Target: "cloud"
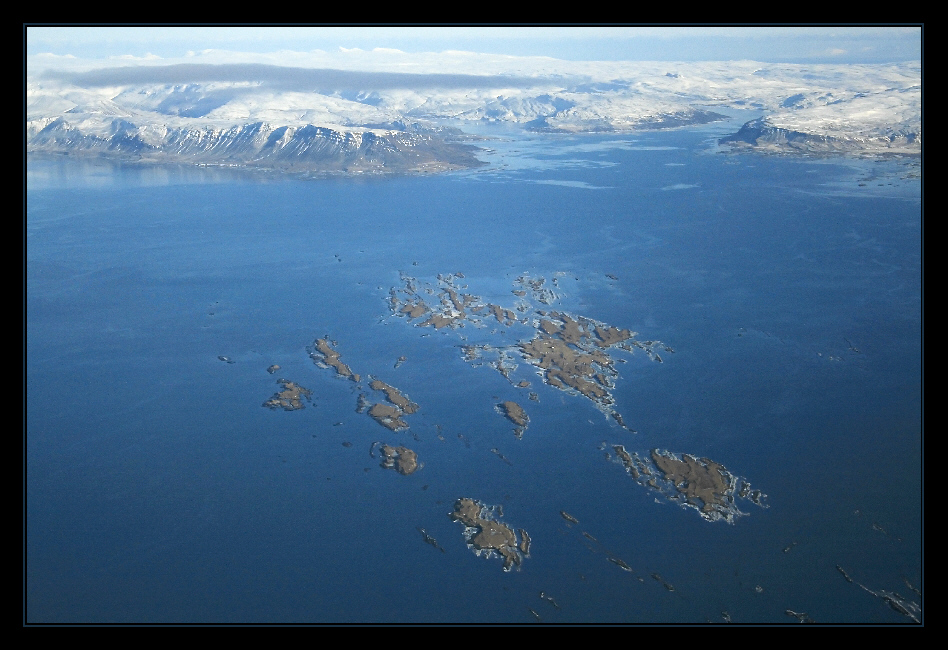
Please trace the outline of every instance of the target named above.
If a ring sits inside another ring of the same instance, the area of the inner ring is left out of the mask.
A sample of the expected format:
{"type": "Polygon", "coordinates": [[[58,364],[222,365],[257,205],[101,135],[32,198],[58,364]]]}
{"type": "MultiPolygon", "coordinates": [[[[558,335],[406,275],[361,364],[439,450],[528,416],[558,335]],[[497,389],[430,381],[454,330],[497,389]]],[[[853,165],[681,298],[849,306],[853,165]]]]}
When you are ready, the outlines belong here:
{"type": "Polygon", "coordinates": [[[148,84],[180,84],[210,82],[258,82],[265,86],[281,90],[334,90],[332,91],[437,88],[493,88],[513,86],[535,86],[544,83],[536,78],[498,75],[427,74],[296,68],[262,64],[183,64],[157,66],[131,66],[99,69],[83,72],[48,71],[45,75],[86,87],[94,87],[148,84]]]}
{"type": "Polygon", "coordinates": [[[111,59],[134,61],[147,61],[162,60],[162,57],[153,54],[149,52],[142,56],[136,56],[129,54],[118,55],[107,57],[111,59]]]}

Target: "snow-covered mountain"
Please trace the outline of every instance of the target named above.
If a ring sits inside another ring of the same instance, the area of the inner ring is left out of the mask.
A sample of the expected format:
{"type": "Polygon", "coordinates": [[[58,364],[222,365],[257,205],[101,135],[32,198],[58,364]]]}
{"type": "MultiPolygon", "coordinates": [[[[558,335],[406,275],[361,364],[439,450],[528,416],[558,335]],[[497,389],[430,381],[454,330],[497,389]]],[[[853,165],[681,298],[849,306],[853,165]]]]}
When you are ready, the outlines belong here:
{"type": "Polygon", "coordinates": [[[740,130],[722,141],[736,147],[803,154],[840,153],[921,153],[921,67],[919,62],[878,65],[816,65],[764,64],[748,61],[677,63],[651,62],[576,62],[537,57],[502,57],[455,52],[438,55],[411,55],[386,51],[329,61],[336,68],[316,67],[328,61],[285,56],[293,65],[272,65],[266,55],[223,56],[211,52],[197,63],[111,67],[51,64],[47,56],[28,61],[26,140],[28,151],[107,155],[146,160],[238,165],[304,171],[397,172],[435,171],[479,164],[470,145],[459,142],[457,127],[481,122],[501,122],[540,132],[618,132],[679,127],[721,119],[717,111],[748,111],[750,117],[740,130]]]}
{"type": "Polygon", "coordinates": [[[228,127],[206,126],[171,126],[151,123],[137,124],[120,117],[84,117],[71,122],[61,117],[48,122],[41,128],[33,121],[28,129],[28,147],[31,152],[94,154],[144,161],[169,162],[279,169],[292,172],[421,173],[463,168],[480,164],[472,153],[473,147],[448,141],[436,129],[430,134],[423,128],[400,131],[356,128],[338,130],[322,126],[276,126],[262,121],[228,127]]]}

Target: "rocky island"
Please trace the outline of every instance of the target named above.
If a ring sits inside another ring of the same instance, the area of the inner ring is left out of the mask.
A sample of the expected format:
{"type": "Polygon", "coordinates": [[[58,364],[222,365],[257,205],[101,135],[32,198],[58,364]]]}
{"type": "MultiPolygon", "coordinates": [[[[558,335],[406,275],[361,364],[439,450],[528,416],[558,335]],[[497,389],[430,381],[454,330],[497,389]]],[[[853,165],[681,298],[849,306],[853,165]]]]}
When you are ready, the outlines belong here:
{"type": "Polygon", "coordinates": [[[418,405],[412,402],[397,389],[377,379],[373,379],[369,386],[374,390],[383,392],[387,400],[400,409],[403,413],[408,414],[414,413],[419,409],[418,405]]]}
{"type": "Polygon", "coordinates": [[[394,469],[400,474],[405,475],[409,475],[422,468],[417,459],[417,453],[403,446],[395,447],[385,444],[378,449],[382,455],[381,467],[389,469],[394,469]]]}
{"type": "MultiPolygon", "coordinates": [[[[651,360],[662,362],[656,350],[673,351],[659,341],[637,341],[633,331],[616,327],[585,317],[536,307],[529,299],[544,305],[554,305],[559,298],[551,286],[558,287],[559,272],[548,285],[545,278],[522,275],[515,279],[513,293],[519,301],[511,308],[503,307],[470,293],[462,293],[455,285],[456,274],[439,274],[435,283],[421,281],[402,273],[404,287],[390,289],[388,303],[393,314],[414,322],[414,326],[456,329],[468,326],[484,329],[494,322],[525,332],[534,332],[531,338],[514,342],[503,339],[503,333],[497,332],[498,343],[460,344],[463,358],[474,366],[486,365],[494,369],[515,386],[526,387],[530,385],[526,379],[514,380],[518,358],[538,369],[537,373],[547,385],[589,399],[606,415],[625,429],[624,419],[615,409],[611,391],[618,376],[610,351],[615,348],[630,353],[635,349],[642,349],[651,360]],[[425,296],[435,296],[438,302],[425,302],[425,296]]],[[[520,423],[503,405],[501,410],[523,430],[527,422],[520,423]]]]}
{"type": "MultiPolygon", "coordinates": [[[[564,273],[558,271],[549,282],[543,277],[524,274],[515,279],[513,293],[519,302],[512,309],[487,307],[494,304],[455,285],[458,274],[439,274],[435,282],[425,282],[402,273],[403,287],[390,289],[388,303],[393,316],[411,321],[417,327],[444,326],[453,329],[469,326],[484,330],[499,321],[511,328],[511,335],[533,332],[530,336],[511,343],[504,331],[489,330],[498,343],[459,344],[463,359],[474,366],[486,365],[498,371],[515,388],[527,388],[531,382],[517,378],[517,358],[536,368],[545,385],[588,399],[614,423],[628,430],[623,417],[615,409],[611,390],[619,376],[610,353],[613,349],[629,353],[641,350],[653,361],[662,362],[658,350],[674,354],[673,348],[654,340],[640,341],[634,331],[559,310],[545,308],[557,303],[564,273]],[[514,323],[504,321],[514,310],[524,315],[514,323]],[[438,300],[426,302],[424,296],[433,296],[438,300]],[[543,308],[536,307],[531,300],[541,303],[543,308]]],[[[704,520],[733,522],[745,514],[736,507],[736,499],[744,499],[765,508],[765,495],[715,461],[697,456],[654,450],[644,455],[628,451],[623,444],[614,444],[608,458],[615,460],[639,484],[687,508],[696,509],[704,520]]],[[[374,379],[372,387],[385,392],[393,406],[376,405],[382,424],[396,429],[401,408],[411,402],[382,382],[374,379]]],[[[496,404],[495,409],[516,425],[515,431],[520,438],[530,419],[517,401],[506,400],[496,404]]],[[[464,513],[475,507],[469,500],[459,506],[464,513]]],[[[509,464],[508,460],[495,448],[490,450],[509,464]]],[[[563,512],[564,519],[575,523],[575,518],[563,512]]],[[[530,399],[536,401],[536,393],[530,393],[530,399]]]]}
{"type": "MultiPolygon", "coordinates": [[[[373,379],[369,386],[374,390],[384,393],[389,404],[375,403],[368,411],[369,415],[380,424],[393,431],[400,431],[408,428],[408,423],[403,420],[402,416],[414,413],[418,410],[419,406],[410,400],[397,389],[377,379],[373,379]]],[[[367,404],[365,397],[360,395],[359,402],[360,413],[367,404]]]]}
{"type": "Polygon", "coordinates": [[[693,508],[707,521],[725,521],[733,524],[736,518],[746,514],[738,509],[735,502],[736,498],[746,499],[761,507],[766,507],[764,500],[767,496],[755,489],[744,479],[733,474],[723,466],[706,458],[700,458],[687,454],[677,455],[667,451],[652,450],[647,459],[627,451],[622,444],[612,446],[616,460],[637,483],[662,494],[668,499],[677,502],[684,507],[693,508]]]}
{"type": "Polygon", "coordinates": [[[519,440],[521,439],[529,423],[529,417],[520,405],[512,401],[506,401],[496,406],[508,419],[516,425],[515,434],[519,440]]]}
{"type": "Polygon", "coordinates": [[[283,386],[283,390],[276,393],[270,399],[263,403],[263,406],[272,410],[281,409],[290,411],[304,409],[303,399],[310,401],[312,391],[298,385],[286,379],[280,379],[276,382],[283,386]]]}
{"type": "Polygon", "coordinates": [[[377,422],[383,426],[395,432],[404,430],[409,427],[408,423],[401,419],[404,414],[399,408],[380,403],[376,403],[369,409],[368,414],[377,422]]]}
{"type": "Polygon", "coordinates": [[[508,526],[498,521],[500,510],[498,506],[489,506],[470,498],[460,498],[455,502],[453,512],[448,514],[453,520],[461,523],[465,526],[463,534],[469,548],[478,556],[492,557],[499,556],[504,559],[503,570],[508,572],[515,567],[519,568],[524,558],[528,558],[531,539],[525,530],[520,530],[521,538],[518,542],[517,534],[508,526]]]}
{"type": "Polygon", "coordinates": [[[320,367],[326,368],[330,367],[334,368],[339,376],[350,379],[355,382],[360,382],[360,375],[353,373],[347,364],[341,363],[339,353],[334,350],[328,338],[320,338],[307,348],[308,353],[315,364],[320,367]]]}
{"type": "MultiPolygon", "coordinates": [[[[384,394],[388,403],[371,403],[363,392],[358,395],[356,409],[357,413],[368,413],[374,420],[391,431],[403,431],[409,426],[402,416],[415,413],[420,407],[394,387],[376,378],[371,378],[370,388],[384,394]]],[[[339,377],[345,378],[357,383],[361,381],[361,375],[352,371],[350,367],[341,361],[340,354],[332,347],[337,344],[327,337],[317,339],[306,350],[316,366],[326,369],[334,369],[339,377]]]]}

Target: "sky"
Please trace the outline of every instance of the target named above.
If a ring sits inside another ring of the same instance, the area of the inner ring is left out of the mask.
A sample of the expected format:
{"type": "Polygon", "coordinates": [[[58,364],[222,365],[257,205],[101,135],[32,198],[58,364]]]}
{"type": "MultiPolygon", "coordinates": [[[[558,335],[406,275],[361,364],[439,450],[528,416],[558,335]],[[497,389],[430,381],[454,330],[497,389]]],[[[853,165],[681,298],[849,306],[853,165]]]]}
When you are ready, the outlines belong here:
{"type": "Polygon", "coordinates": [[[580,26],[563,27],[527,26],[422,26],[402,27],[334,26],[62,26],[24,25],[26,55],[50,54],[88,59],[105,59],[111,57],[143,57],[180,58],[208,49],[260,53],[287,50],[302,52],[385,48],[410,53],[456,50],[516,56],[544,56],[573,61],[669,61],[748,60],[776,63],[886,63],[922,59],[922,26],[845,26],[823,27],[799,26],[672,26],[650,27],[580,26]]]}

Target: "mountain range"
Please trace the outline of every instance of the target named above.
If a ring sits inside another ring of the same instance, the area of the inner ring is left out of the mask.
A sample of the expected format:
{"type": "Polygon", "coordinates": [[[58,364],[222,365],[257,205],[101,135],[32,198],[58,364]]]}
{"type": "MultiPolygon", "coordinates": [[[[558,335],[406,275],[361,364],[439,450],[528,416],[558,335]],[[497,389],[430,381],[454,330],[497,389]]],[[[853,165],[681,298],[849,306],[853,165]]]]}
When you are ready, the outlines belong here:
{"type": "Polygon", "coordinates": [[[720,142],[731,148],[786,154],[918,155],[921,151],[921,62],[855,65],[766,64],[749,61],[671,63],[665,62],[573,62],[540,57],[503,57],[450,52],[443,57],[381,52],[337,68],[274,64],[268,59],[227,58],[209,53],[197,63],[77,66],[74,62],[35,57],[27,72],[25,141],[27,152],[68,155],[98,155],[138,161],[223,165],[313,173],[424,173],[483,165],[463,129],[478,123],[504,123],[513,128],[550,133],[620,133],[684,127],[746,114],[745,124],[720,142]]]}

